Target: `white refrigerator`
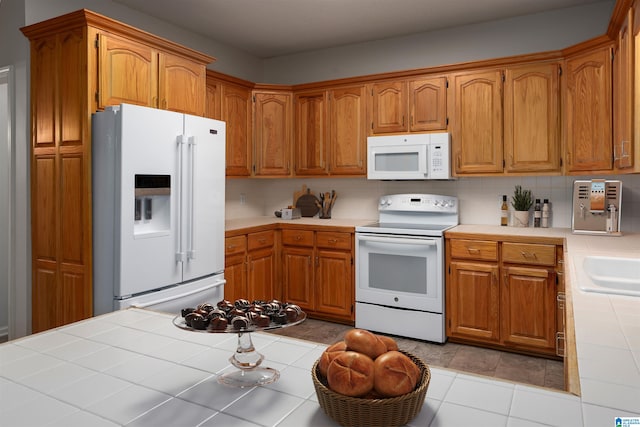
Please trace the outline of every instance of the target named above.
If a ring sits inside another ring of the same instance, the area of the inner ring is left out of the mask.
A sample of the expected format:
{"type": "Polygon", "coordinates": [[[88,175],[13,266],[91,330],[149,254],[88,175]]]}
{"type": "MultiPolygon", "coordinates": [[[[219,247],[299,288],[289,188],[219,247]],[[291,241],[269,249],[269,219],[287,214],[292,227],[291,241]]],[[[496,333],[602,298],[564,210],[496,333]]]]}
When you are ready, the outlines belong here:
{"type": "Polygon", "coordinates": [[[178,314],[182,308],[205,302],[215,303],[223,298],[224,282],[225,122],[152,108],[123,104],[92,114],[93,282],[94,316],[135,305],[178,314]]]}

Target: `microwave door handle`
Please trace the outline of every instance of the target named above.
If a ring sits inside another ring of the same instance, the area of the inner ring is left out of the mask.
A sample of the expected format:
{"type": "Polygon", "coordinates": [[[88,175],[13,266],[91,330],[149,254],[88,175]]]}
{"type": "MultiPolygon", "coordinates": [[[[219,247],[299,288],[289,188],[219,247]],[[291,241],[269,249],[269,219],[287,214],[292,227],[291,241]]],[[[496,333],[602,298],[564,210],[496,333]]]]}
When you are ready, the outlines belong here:
{"type": "Polygon", "coordinates": [[[420,168],[423,170],[419,171],[423,174],[424,178],[429,178],[430,161],[429,156],[429,146],[426,144],[421,147],[424,159],[424,162],[421,162],[420,168]]]}
{"type": "Polygon", "coordinates": [[[427,239],[429,240],[421,239],[393,238],[384,237],[361,236],[358,238],[362,241],[382,243],[407,244],[413,245],[428,246],[436,246],[437,242],[433,239],[427,239]]]}

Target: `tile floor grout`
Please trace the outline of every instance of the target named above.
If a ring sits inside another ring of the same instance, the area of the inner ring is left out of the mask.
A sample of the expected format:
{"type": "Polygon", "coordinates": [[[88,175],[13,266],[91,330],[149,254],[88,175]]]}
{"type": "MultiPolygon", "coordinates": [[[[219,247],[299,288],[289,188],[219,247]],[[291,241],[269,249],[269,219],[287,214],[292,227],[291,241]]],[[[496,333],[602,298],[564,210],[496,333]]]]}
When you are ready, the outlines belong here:
{"type": "MultiPolygon", "coordinates": [[[[440,344],[394,336],[400,348],[421,358],[429,365],[455,371],[495,378],[513,382],[564,391],[564,375],[563,362],[544,358],[449,342],[440,344]]],[[[302,324],[269,332],[275,334],[297,338],[329,345],[341,340],[345,332],[352,328],[351,326],[314,319],[308,319],[302,324]]]]}

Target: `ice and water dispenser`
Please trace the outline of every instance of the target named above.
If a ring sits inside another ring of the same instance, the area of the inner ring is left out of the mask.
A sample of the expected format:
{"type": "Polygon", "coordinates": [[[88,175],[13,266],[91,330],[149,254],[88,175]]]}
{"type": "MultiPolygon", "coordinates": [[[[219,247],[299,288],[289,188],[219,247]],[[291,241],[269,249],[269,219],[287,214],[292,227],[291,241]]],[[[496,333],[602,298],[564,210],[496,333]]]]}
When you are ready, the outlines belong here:
{"type": "Polygon", "coordinates": [[[171,188],[170,175],[141,175],[135,174],[134,229],[134,235],[137,237],[149,237],[160,234],[166,234],[170,232],[170,206],[171,188]]]}
{"type": "Polygon", "coordinates": [[[593,179],[591,180],[578,180],[574,182],[573,197],[573,206],[572,229],[574,233],[620,235],[620,226],[621,196],[622,188],[621,181],[600,179],[593,179]]]}

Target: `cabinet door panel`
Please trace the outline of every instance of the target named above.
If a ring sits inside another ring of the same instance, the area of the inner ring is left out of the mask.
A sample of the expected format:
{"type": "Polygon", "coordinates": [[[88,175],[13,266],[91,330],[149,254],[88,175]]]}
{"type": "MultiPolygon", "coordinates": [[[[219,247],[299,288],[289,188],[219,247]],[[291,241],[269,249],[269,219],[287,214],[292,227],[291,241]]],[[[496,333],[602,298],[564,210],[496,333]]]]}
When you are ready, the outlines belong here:
{"type": "Polygon", "coordinates": [[[316,310],[324,313],[342,316],[350,316],[352,312],[353,302],[352,278],[353,274],[351,252],[319,250],[317,254],[318,261],[316,279],[316,310]]]}
{"type": "Polygon", "coordinates": [[[227,256],[225,259],[225,269],[224,274],[226,282],[224,289],[224,298],[232,302],[241,298],[248,299],[247,288],[247,279],[245,258],[245,254],[243,253],[238,255],[227,256]]]}
{"type": "Polygon", "coordinates": [[[55,114],[57,100],[56,96],[57,88],[52,82],[52,76],[56,69],[58,63],[57,36],[52,36],[31,44],[31,70],[32,126],[32,145],[34,149],[42,147],[53,147],[56,143],[57,120],[55,114]]]}
{"type": "Polygon", "coordinates": [[[452,262],[448,296],[449,322],[447,329],[451,336],[494,342],[499,342],[499,294],[498,265],[490,264],[452,262]]]}
{"type": "Polygon", "coordinates": [[[632,32],[633,18],[633,9],[630,9],[618,34],[617,47],[614,59],[615,74],[614,85],[614,115],[615,119],[614,136],[614,167],[618,169],[631,169],[634,165],[634,147],[632,142],[633,128],[633,90],[634,86],[633,75],[633,36],[632,32]]]}
{"type": "Polygon", "coordinates": [[[504,283],[501,294],[503,319],[501,320],[503,341],[508,344],[521,345],[543,349],[555,349],[556,315],[556,298],[555,279],[554,273],[545,269],[537,268],[504,267],[504,283]]]}
{"type": "Polygon", "coordinates": [[[181,57],[165,53],[161,53],[159,57],[159,69],[158,86],[159,108],[189,114],[201,116],[205,115],[206,77],[206,67],[202,65],[181,57]]]}
{"type": "Polygon", "coordinates": [[[287,94],[255,93],[255,112],[254,117],[255,127],[255,176],[285,176],[290,174],[291,150],[291,96],[287,94]]]}
{"type": "Polygon", "coordinates": [[[222,118],[226,123],[226,133],[227,137],[226,150],[226,176],[249,176],[251,172],[252,153],[251,149],[252,139],[252,127],[251,114],[252,110],[251,97],[251,93],[249,89],[231,85],[224,85],[222,89],[222,118]]]}
{"type": "Polygon", "coordinates": [[[507,172],[527,172],[560,171],[559,92],[559,70],[557,64],[540,64],[507,69],[505,83],[504,108],[504,119],[505,127],[504,144],[507,172]]]}
{"type": "Polygon", "coordinates": [[[252,251],[248,254],[247,265],[248,270],[247,279],[247,299],[252,300],[258,299],[267,301],[279,298],[275,293],[275,284],[274,280],[275,274],[275,254],[273,248],[252,251]]]}
{"type": "Polygon", "coordinates": [[[295,99],[295,139],[294,143],[295,161],[295,172],[299,175],[326,175],[328,171],[328,125],[327,121],[328,109],[327,93],[323,92],[297,95],[295,99]]]}
{"type": "Polygon", "coordinates": [[[366,118],[365,85],[335,89],[330,92],[330,131],[329,135],[330,141],[330,155],[329,170],[332,175],[366,175],[366,118]]]}
{"type": "Polygon", "coordinates": [[[409,82],[410,127],[410,131],[414,132],[418,131],[444,130],[447,128],[446,95],[446,77],[436,77],[417,80],[409,82]]]}
{"type": "Polygon", "coordinates": [[[107,106],[125,103],[153,107],[158,107],[157,89],[158,85],[157,78],[158,56],[156,51],[148,46],[140,44],[109,34],[99,34],[99,53],[98,74],[99,88],[98,107],[103,108],[107,106]]]}
{"type": "Polygon", "coordinates": [[[372,85],[372,101],[371,108],[372,134],[376,134],[398,132],[402,132],[408,130],[407,121],[407,83],[404,81],[394,81],[377,83],[372,85]]]}
{"type": "Polygon", "coordinates": [[[565,121],[568,162],[569,172],[585,171],[584,172],[611,170],[613,165],[612,144],[611,79],[611,56],[609,48],[602,48],[589,54],[567,60],[567,85],[566,100],[567,104],[565,121]]]}
{"type": "Polygon", "coordinates": [[[313,248],[303,248],[289,247],[285,246],[282,250],[284,297],[286,301],[296,303],[304,310],[309,310],[313,311],[315,309],[314,298],[314,290],[312,286],[314,278],[313,275],[313,248]]]}
{"type": "Polygon", "coordinates": [[[454,158],[455,172],[463,174],[503,172],[503,122],[501,72],[497,71],[464,73],[455,75],[453,79],[454,101],[454,118],[452,132],[452,151],[454,158]]]}

